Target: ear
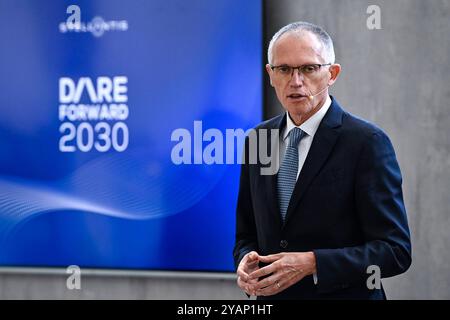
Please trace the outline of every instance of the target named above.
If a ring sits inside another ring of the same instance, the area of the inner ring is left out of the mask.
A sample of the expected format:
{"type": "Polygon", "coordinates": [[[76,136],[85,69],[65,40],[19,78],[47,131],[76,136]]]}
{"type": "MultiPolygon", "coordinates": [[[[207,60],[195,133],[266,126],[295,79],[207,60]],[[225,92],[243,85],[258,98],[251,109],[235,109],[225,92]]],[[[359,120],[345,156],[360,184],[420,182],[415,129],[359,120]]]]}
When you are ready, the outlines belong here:
{"type": "Polygon", "coordinates": [[[273,74],[273,70],[271,68],[270,64],[266,64],[266,70],[269,76],[270,82],[270,84],[273,88],[273,78],[272,80],[273,74]]]}
{"type": "Polygon", "coordinates": [[[333,64],[329,67],[329,71],[331,76],[329,82],[328,80],[328,85],[331,86],[337,79],[341,71],[341,65],[339,64],[333,64]]]}

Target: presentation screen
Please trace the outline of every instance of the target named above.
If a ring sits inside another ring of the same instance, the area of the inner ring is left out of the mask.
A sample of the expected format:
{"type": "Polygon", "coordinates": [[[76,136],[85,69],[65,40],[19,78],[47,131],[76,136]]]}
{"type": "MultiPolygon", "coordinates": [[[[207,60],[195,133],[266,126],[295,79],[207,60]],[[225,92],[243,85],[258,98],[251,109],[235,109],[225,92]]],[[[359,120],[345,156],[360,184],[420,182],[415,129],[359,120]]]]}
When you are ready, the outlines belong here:
{"type": "Polygon", "coordinates": [[[233,268],[232,254],[243,132],[259,123],[262,117],[262,5],[260,0],[151,0],[102,0],[70,1],[0,0],[0,266],[65,267],[76,264],[82,268],[231,272],[233,268]]]}

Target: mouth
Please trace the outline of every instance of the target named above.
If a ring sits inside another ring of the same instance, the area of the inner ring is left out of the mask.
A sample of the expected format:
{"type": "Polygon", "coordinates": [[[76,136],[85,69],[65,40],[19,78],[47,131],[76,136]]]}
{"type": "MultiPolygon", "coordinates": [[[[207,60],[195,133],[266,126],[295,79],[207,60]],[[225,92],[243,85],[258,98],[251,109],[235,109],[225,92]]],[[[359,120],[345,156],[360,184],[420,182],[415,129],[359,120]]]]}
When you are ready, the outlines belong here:
{"type": "Polygon", "coordinates": [[[293,100],[294,101],[303,99],[308,97],[308,96],[298,93],[294,93],[287,95],[287,97],[289,100],[293,100]]]}

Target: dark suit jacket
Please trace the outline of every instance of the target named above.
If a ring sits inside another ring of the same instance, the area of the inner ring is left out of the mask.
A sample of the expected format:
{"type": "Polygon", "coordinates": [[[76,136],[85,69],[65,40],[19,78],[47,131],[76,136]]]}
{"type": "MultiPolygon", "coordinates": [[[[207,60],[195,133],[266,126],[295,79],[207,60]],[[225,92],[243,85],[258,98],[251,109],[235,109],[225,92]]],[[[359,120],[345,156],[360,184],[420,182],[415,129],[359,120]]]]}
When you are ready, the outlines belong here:
{"type": "MultiPolygon", "coordinates": [[[[248,160],[242,165],[237,210],[236,240],[233,254],[236,267],[245,254],[253,250],[262,255],[284,252],[301,252],[314,251],[316,258],[318,284],[314,285],[312,276],[308,276],[294,285],[269,299],[385,299],[383,289],[368,290],[366,283],[368,278],[367,267],[371,265],[379,266],[382,278],[394,276],[406,271],[411,263],[411,249],[410,236],[401,188],[402,178],[392,144],[386,134],[376,126],[358,118],[341,109],[334,98],[317,131],[305,162],[299,176],[287,211],[286,222],[282,225],[277,198],[277,175],[260,175],[261,163],[249,164],[248,160]]],[[[285,114],[264,122],[255,128],[257,132],[261,129],[281,129],[287,124],[285,114]]],[[[271,143],[269,134],[269,149],[271,143]]]]}

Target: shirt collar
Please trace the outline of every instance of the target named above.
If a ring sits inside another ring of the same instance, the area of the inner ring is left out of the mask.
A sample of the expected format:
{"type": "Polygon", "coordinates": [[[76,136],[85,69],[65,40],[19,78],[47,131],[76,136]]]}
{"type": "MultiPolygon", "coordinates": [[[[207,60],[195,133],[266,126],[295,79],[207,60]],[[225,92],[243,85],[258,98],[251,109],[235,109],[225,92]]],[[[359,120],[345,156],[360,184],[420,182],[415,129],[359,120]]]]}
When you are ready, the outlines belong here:
{"type": "Polygon", "coordinates": [[[283,140],[286,139],[290,131],[295,127],[299,128],[307,134],[312,137],[314,136],[321,122],[329,108],[332,102],[328,95],[327,98],[323,106],[314,114],[307,120],[299,126],[296,126],[290,117],[288,112],[286,110],[286,115],[287,123],[286,128],[283,135],[283,140]]]}

